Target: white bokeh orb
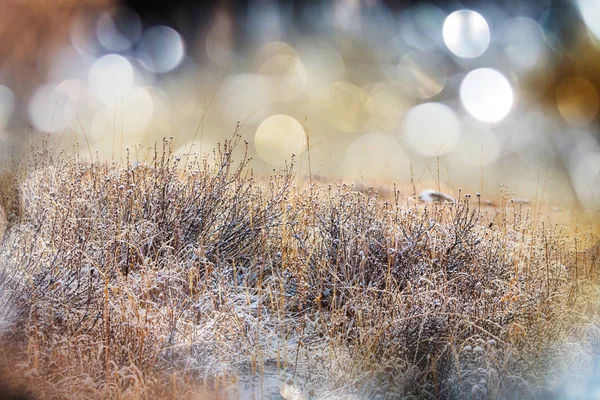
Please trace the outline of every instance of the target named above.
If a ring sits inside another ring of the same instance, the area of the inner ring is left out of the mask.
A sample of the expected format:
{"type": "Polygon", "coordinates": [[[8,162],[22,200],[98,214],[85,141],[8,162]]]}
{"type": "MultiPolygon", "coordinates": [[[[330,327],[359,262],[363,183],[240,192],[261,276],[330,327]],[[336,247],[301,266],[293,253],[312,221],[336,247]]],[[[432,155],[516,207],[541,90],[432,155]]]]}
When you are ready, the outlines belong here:
{"type": "Polygon", "coordinates": [[[583,20],[590,31],[599,41],[600,39],[600,2],[597,0],[577,0],[576,2],[578,6],[583,20]]]}
{"type": "Polygon", "coordinates": [[[480,14],[471,10],[459,10],[450,14],[443,23],[443,38],[446,45],[451,52],[457,56],[463,58],[476,58],[482,55],[488,48],[490,41],[490,32],[488,24],[484,17],[480,14]]]}
{"type": "Polygon", "coordinates": [[[170,27],[160,25],[148,28],[144,33],[139,47],[137,52],[137,56],[145,68],[149,71],[155,73],[166,73],[176,68],[182,61],[185,55],[185,48],[183,40],[179,33],[170,27]]]}
{"type": "Polygon", "coordinates": [[[300,123],[294,118],[290,116],[282,114],[278,114],[265,119],[258,127],[255,134],[255,147],[260,157],[265,161],[272,165],[278,166],[289,160],[294,153],[297,157],[305,149],[305,136],[304,129],[300,123]]]}
{"type": "Polygon", "coordinates": [[[91,68],[88,76],[90,89],[100,100],[106,104],[111,104],[120,103],[121,99],[127,96],[133,88],[134,80],[134,70],[131,64],[125,57],[115,54],[109,54],[102,57],[95,61],[91,68]]]}
{"type": "Polygon", "coordinates": [[[41,132],[54,133],[64,131],[70,124],[74,124],[76,116],[74,109],[67,95],[57,90],[51,85],[44,85],[37,89],[30,100],[28,110],[31,123],[41,132]]]}
{"type": "Polygon", "coordinates": [[[461,131],[461,125],[459,119],[454,111],[449,107],[440,103],[431,102],[418,105],[412,108],[406,115],[404,121],[403,130],[408,146],[414,151],[424,156],[429,157],[444,154],[452,150],[459,140],[461,131]]]}
{"type": "Polygon", "coordinates": [[[514,99],[513,90],[507,78],[499,72],[493,69],[487,68],[480,68],[472,71],[467,74],[461,83],[459,91],[461,101],[466,111],[477,120],[488,123],[494,123],[503,119],[510,111],[513,105],[514,99]]]}

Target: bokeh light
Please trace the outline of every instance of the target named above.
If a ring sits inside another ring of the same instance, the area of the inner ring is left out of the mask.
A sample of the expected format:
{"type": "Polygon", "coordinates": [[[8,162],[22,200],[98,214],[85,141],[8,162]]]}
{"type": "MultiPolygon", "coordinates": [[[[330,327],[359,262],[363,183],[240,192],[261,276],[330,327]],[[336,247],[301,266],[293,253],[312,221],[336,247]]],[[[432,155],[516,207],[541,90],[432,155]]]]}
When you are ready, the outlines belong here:
{"type": "Polygon", "coordinates": [[[407,114],[404,120],[403,133],[410,148],[417,153],[428,157],[444,154],[452,150],[459,140],[461,132],[461,124],[455,112],[449,106],[439,103],[425,103],[412,108],[407,114]]]}
{"type": "MultiPolygon", "coordinates": [[[[91,92],[84,81],[77,79],[70,79],[60,82],[55,88],[56,91],[66,97],[73,108],[76,118],[78,118],[80,122],[84,123],[90,121],[97,109],[103,105],[101,101],[91,92]]],[[[75,130],[82,127],[74,126],[75,130]]]]}
{"type": "Polygon", "coordinates": [[[279,166],[290,159],[293,153],[298,157],[305,147],[305,136],[304,129],[300,123],[292,117],[287,115],[279,114],[265,119],[258,127],[254,138],[256,149],[260,157],[265,161],[275,166],[279,166]]]}
{"type": "Polygon", "coordinates": [[[443,36],[445,44],[452,53],[461,58],[475,58],[481,56],[488,48],[490,41],[490,32],[489,27],[484,17],[480,14],[471,10],[460,10],[452,13],[448,16],[444,22],[443,29],[443,36]]]}
{"type": "Polygon", "coordinates": [[[43,132],[52,133],[60,132],[66,129],[69,125],[75,121],[75,112],[71,103],[66,95],[57,90],[51,85],[46,85],[39,88],[32,97],[29,103],[29,116],[34,126],[39,130],[43,132]]]}
{"type": "Polygon", "coordinates": [[[136,144],[141,141],[150,122],[151,122],[154,111],[154,103],[151,96],[145,88],[135,88],[121,103],[99,109],[93,118],[91,125],[91,135],[97,142],[105,145],[104,148],[120,148],[120,143],[132,144],[136,144]]]}
{"type": "Polygon", "coordinates": [[[92,66],[89,73],[89,85],[94,94],[106,104],[111,104],[120,102],[122,98],[128,95],[133,88],[134,78],[134,71],[132,65],[125,57],[114,54],[109,54],[98,59],[92,66]]]}
{"type": "Polygon", "coordinates": [[[588,28],[596,38],[600,40],[600,3],[596,0],[576,0],[580,10],[581,15],[584,21],[588,28]]]}
{"type": "Polygon", "coordinates": [[[182,37],[173,29],[166,26],[160,25],[151,27],[144,31],[142,39],[136,54],[143,65],[148,71],[155,73],[166,73],[176,68],[183,60],[185,53],[184,43],[182,37]]]}
{"type": "Polygon", "coordinates": [[[569,77],[561,82],[556,89],[556,96],[558,108],[565,121],[571,125],[578,126],[584,126],[590,123],[596,116],[599,110],[600,102],[598,92],[594,85],[586,79],[581,77],[569,77]]]}
{"type": "Polygon", "coordinates": [[[142,23],[140,18],[135,11],[127,8],[119,7],[101,14],[96,24],[96,34],[101,45],[107,50],[111,52],[122,52],[131,48],[140,38],[142,29],[142,23]]]}
{"type": "Polygon", "coordinates": [[[259,70],[259,72],[262,77],[267,91],[272,100],[279,102],[288,102],[292,101],[301,95],[307,86],[307,75],[303,65],[297,53],[292,49],[288,52],[276,53],[268,57],[263,63],[259,70]]]}
{"type": "Polygon", "coordinates": [[[512,107],[514,99],[513,90],[508,80],[500,73],[494,69],[486,68],[482,68],[471,71],[467,74],[460,85],[460,98],[463,105],[468,112],[475,118],[483,122],[492,123],[500,121],[508,114],[512,107]]]}

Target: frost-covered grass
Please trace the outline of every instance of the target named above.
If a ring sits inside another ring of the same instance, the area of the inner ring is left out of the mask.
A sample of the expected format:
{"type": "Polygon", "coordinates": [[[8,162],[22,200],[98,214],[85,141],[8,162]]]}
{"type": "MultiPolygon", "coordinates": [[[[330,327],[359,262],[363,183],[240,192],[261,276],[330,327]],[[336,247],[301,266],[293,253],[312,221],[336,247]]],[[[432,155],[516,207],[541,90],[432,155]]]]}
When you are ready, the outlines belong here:
{"type": "MultiPolygon", "coordinates": [[[[149,163],[126,167],[104,162],[86,162],[62,156],[53,161],[45,149],[30,152],[24,163],[27,176],[20,185],[20,218],[7,226],[0,250],[0,303],[5,380],[42,398],[204,398],[214,396],[242,396],[242,382],[266,382],[276,379],[285,398],[530,398],[561,388],[582,376],[580,369],[596,362],[582,356],[598,348],[598,247],[585,250],[598,239],[581,227],[577,236],[541,220],[538,213],[503,206],[493,216],[481,208],[477,197],[461,196],[457,202],[421,204],[396,192],[386,200],[373,191],[356,192],[349,185],[296,184],[291,167],[277,171],[269,181],[257,180],[250,171],[239,135],[217,149],[212,161],[171,157],[168,140],[149,163]]],[[[265,399],[274,395],[263,387],[265,399]]]]}

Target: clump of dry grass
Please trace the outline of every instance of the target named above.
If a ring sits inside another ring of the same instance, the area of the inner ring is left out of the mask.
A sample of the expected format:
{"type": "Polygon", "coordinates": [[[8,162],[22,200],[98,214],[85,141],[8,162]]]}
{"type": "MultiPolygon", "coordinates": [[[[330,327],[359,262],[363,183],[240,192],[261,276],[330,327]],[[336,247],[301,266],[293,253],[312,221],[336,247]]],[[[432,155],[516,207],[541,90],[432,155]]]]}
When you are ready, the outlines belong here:
{"type": "Polygon", "coordinates": [[[404,204],[398,192],[388,201],[373,191],[360,193],[347,186],[314,184],[304,189],[295,185],[291,165],[275,173],[268,182],[255,181],[239,135],[215,149],[213,160],[173,158],[169,141],[165,141],[151,163],[134,167],[64,158],[53,161],[45,150],[27,157],[31,172],[20,188],[23,213],[19,222],[8,230],[1,251],[0,284],[3,294],[4,346],[18,362],[18,377],[43,398],[84,397],[145,398],[149,397],[202,398],[227,392],[249,377],[280,379],[286,396],[329,396],[449,398],[531,398],[566,378],[560,349],[568,342],[590,343],[590,332],[598,321],[590,304],[597,304],[598,264],[592,254],[578,252],[574,239],[558,226],[545,226],[524,212],[503,210],[501,223],[492,223],[474,199],[462,197],[452,204],[404,204]]]}
{"type": "Polygon", "coordinates": [[[19,184],[20,180],[18,174],[16,174],[7,169],[3,170],[0,170],[0,223],[3,225],[0,228],[0,237],[3,235],[7,228],[19,222],[21,213],[21,194],[19,188],[19,184]]]}

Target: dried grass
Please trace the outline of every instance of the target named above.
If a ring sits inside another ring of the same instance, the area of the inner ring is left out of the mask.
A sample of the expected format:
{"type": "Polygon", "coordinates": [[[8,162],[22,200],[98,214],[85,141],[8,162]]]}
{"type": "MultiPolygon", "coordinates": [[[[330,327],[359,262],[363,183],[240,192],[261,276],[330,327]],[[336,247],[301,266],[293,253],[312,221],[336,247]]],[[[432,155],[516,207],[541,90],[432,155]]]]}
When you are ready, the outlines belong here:
{"type": "MultiPolygon", "coordinates": [[[[461,196],[456,203],[406,204],[397,191],[386,200],[373,191],[356,192],[351,186],[314,183],[306,188],[295,185],[292,165],[275,172],[269,181],[257,181],[250,170],[241,137],[236,136],[215,150],[213,160],[173,158],[169,141],[165,140],[151,163],[134,167],[60,157],[53,161],[45,148],[31,151],[22,168],[30,173],[15,195],[1,197],[4,210],[12,210],[7,197],[23,210],[6,231],[0,253],[0,278],[3,351],[19,364],[11,370],[10,381],[27,387],[40,398],[205,398],[225,394],[247,378],[277,376],[287,397],[343,398],[350,395],[361,398],[523,398],[540,396],[578,374],[566,360],[564,353],[597,349],[598,261],[593,252],[577,251],[584,245],[561,227],[538,223],[524,211],[503,207],[501,221],[489,217],[476,200],[461,196]]],[[[589,233],[586,242],[598,241],[589,233]]]]}

